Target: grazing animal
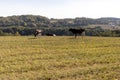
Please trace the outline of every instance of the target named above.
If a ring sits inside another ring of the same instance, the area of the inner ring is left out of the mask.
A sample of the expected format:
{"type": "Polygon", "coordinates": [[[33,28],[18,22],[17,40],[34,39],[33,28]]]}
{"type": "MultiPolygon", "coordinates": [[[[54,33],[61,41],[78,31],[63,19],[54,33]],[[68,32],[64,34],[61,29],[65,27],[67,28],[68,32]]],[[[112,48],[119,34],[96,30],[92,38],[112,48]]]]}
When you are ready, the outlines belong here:
{"type": "Polygon", "coordinates": [[[85,29],[79,28],[81,29],[74,29],[70,28],[69,31],[71,31],[75,36],[76,39],[77,35],[78,34],[83,35],[81,34],[85,33],[85,29]]]}
{"type": "Polygon", "coordinates": [[[53,34],[47,33],[46,36],[55,36],[57,35],[53,34]]]}
{"type": "Polygon", "coordinates": [[[42,30],[35,30],[34,35],[35,37],[39,35],[42,35],[42,30]]]}

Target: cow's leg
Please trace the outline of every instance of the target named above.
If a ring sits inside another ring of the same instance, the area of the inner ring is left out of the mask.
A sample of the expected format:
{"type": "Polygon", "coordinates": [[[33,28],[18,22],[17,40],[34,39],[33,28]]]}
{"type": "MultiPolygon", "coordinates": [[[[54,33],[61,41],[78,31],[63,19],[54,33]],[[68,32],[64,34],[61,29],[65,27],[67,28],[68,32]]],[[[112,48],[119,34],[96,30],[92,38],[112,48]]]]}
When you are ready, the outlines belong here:
{"type": "Polygon", "coordinates": [[[82,35],[82,40],[84,40],[84,36],[82,34],[81,37],[82,35]]]}
{"type": "Polygon", "coordinates": [[[77,38],[77,34],[75,34],[75,38],[77,38]]]}
{"type": "Polygon", "coordinates": [[[85,37],[85,32],[83,32],[82,34],[82,38],[84,41],[85,37]]]}
{"type": "Polygon", "coordinates": [[[35,33],[34,36],[37,37],[38,35],[38,33],[35,33]]]}
{"type": "Polygon", "coordinates": [[[36,34],[34,34],[34,37],[36,37],[36,34]]]}

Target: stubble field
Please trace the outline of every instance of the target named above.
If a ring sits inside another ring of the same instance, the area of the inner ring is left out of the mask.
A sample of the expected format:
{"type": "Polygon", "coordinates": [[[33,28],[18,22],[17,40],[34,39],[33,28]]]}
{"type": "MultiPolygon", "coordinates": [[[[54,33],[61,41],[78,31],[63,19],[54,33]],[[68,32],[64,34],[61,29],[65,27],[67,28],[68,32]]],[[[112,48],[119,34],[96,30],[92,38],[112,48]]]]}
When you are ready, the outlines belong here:
{"type": "Polygon", "coordinates": [[[85,37],[83,40],[80,36],[76,39],[75,40],[73,36],[58,36],[54,37],[42,36],[38,38],[34,38],[33,36],[3,36],[5,37],[0,37],[0,80],[120,80],[120,38],[118,37],[85,37]]]}

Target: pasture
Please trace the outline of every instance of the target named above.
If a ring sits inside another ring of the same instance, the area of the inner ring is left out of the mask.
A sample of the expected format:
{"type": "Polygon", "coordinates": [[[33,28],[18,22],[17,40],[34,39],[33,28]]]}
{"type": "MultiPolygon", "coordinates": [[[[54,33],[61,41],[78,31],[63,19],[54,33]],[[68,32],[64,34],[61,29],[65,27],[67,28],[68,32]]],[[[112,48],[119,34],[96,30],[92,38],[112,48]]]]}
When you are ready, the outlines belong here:
{"type": "Polygon", "coordinates": [[[85,37],[84,41],[80,36],[76,39],[75,40],[73,36],[55,36],[57,37],[49,36],[43,36],[39,38],[35,38],[32,36],[3,36],[5,37],[0,37],[0,80],[120,80],[120,38],[118,37],[85,37]]]}

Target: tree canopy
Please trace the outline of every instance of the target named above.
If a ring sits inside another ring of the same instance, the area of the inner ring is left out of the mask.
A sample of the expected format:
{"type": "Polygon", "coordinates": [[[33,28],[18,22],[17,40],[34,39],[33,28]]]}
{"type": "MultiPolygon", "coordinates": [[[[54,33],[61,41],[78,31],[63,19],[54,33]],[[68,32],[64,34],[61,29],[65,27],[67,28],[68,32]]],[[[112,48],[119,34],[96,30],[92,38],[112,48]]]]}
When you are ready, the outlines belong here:
{"type": "Polygon", "coordinates": [[[32,35],[34,30],[37,29],[43,29],[44,31],[44,33],[54,33],[58,35],[73,35],[67,31],[70,27],[74,28],[78,28],[83,27],[81,28],[86,28],[86,26],[89,27],[89,25],[108,25],[108,27],[111,27],[111,25],[113,29],[112,31],[110,30],[105,30],[100,27],[101,26],[96,26],[96,28],[94,29],[88,29],[86,32],[87,35],[97,36],[99,35],[103,35],[107,34],[107,36],[114,36],[112,35],[119,36],[120,31],[116,29],[114,30],[115,27],[113,26],[120,26],[120,19],[118,18],[102,18],[96,19],[81,17],[77,17],[73,19],[73,18],[57,19],[50,18],[52,19],[50,19],[46,17],[37,15],[22,15],[18,16],[12,16],[4,17],[0,17],[0,35],[6,35],[4,34],[9,35],[32,35]],[[116,35],[114,34],[118,34],[116,35]]]}

